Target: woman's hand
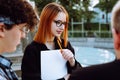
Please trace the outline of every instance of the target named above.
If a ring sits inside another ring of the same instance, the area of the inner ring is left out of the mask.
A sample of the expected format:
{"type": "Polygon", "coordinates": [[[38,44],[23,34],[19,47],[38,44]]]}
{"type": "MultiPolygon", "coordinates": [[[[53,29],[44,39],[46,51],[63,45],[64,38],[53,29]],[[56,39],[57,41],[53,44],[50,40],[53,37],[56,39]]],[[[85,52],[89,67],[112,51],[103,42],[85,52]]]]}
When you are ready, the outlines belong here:
{"type": "Polygon", "coordinates": [[[63,49],[61,52],[62,55],[65,60],[69,61],[70,65],[73,66],[75,65],[75,61],[73,53],[68,49],[63,49]]]}

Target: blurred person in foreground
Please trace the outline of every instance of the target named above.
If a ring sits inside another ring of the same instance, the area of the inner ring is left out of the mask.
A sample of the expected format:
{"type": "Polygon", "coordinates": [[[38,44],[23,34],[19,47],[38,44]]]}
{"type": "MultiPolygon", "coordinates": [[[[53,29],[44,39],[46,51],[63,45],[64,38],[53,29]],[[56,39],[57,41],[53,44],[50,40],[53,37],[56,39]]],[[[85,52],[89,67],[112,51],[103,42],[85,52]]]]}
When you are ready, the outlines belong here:
{"type": "Polygon", "coordinates": [[[111,62],[98,65],[94,65],[94,66],[87,67],[80,69],[78,69],[74,72],[68,76],[67,75],[67,79],[69,76],[69,79],[67,80],[120,80],[120,0],[115,4],[115,6],[114,6],[112,11],[111,26],[112,32],[114,40],[114,47],[116,58],[115,60],[111,62]]]}
{"type": "Polygon", "coordinates": [[[15,51],[18,45],[20,44],[21,38],[25,38],[26,32],[27,34],[29,30],[32,30],[37,23],[38,21],[35,13],[32,7],[28,2],[24,0],[25,1],[21,0],[0,0],[0,11],[1,9],[0,14],[0,80],[18,80],[18,78],[14,71],[11,68],[12,62],[7,58],[2,55],[2,54],[7,52],[7,53],[15,51]]]}

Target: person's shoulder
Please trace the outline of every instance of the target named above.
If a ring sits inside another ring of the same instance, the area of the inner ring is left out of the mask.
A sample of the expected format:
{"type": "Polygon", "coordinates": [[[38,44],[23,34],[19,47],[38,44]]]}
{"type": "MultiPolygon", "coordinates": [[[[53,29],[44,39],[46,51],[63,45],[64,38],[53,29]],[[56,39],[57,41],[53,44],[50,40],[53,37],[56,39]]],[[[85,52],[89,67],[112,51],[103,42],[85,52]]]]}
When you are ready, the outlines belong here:
{"type": "Polygon", "coordinates": [[[6,78],[1,75],[0,76],[0,80],[8,80],[6,78]]]}
{"type": "Polygon", "coordinates": [[[37,42],[33,41],[31,43],[26,46],[29,47],[34,47],[42,45],[41,44],[37,42]]]}
{"type": "Polygon", "coordinates": [[[113,64],[116,64],[120,66],[120,59],[118,59],[116,58],[113,62],[113,64]]]}
{"type": "Polygon", "coordinates": [[[0,69],[0,80],[8,80],[3,76],[6,76],[4,72],[2,72],[4,71],[0,69]]]}
{"type": "Polygon", "coordinates": [[[32,50],[36,50],[36,49],[38,50],[42,47],[40,46],[44,46],[44,44],[39,43],[35,41],[32,41],[31,43],[27,45],[26,49],[32,50]]]}
{"type": "Polygon", "coordinates": [[[37,42],[33,41],[27,45],[25,49],[28,49],[26,50],[31,49],[32,49],[32,50],[38,46],[39,44],[37,42]]]}
{"type": "MultiPolygon", "coordinates": [[[[61,38],[61,41],[64,42],[64,40],[65,39],[61,38]]],[[[70,44],[70,42],[71,41],[67,40],[67,43],[70,44]]]]}

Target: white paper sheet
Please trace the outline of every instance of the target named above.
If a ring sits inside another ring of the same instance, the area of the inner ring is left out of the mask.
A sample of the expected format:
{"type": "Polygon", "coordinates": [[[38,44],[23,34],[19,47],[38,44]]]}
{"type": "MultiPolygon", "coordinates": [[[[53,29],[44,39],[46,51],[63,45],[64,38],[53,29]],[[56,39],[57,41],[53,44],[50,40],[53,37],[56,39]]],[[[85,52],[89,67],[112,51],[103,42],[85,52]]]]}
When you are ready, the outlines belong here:
{"type": "Polygon", "coordinates": [[[41,76],[42,80],[54,80],[64,77],[67,73],[66,61],[62,56],[60,50],[50,50],[46,51],[41,51],[41,76]]]}

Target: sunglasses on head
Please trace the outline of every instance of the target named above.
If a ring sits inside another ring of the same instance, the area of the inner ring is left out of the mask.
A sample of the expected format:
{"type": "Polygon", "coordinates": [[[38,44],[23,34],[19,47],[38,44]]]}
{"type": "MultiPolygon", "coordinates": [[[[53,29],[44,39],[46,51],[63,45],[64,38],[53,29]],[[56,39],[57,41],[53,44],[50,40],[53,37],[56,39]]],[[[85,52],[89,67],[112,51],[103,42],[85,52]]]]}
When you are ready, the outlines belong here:
{"type": "Polygon", "coordinates": [[[12,25],[16,23],[12,21],[12,19],[11,21],[9,17],[1,17],[0,15],[0,22],[5,24],[6,25],[12,25]]]}
{"type": "Polygon", "coordinates": [[[4,24],[6,29],[11,29],[13,25],[19,24],[23,22],[20,20],[16,20],[15,22],[10,19],[10,17],[0,16],[0,23],[3,23],[4,24]]]}

